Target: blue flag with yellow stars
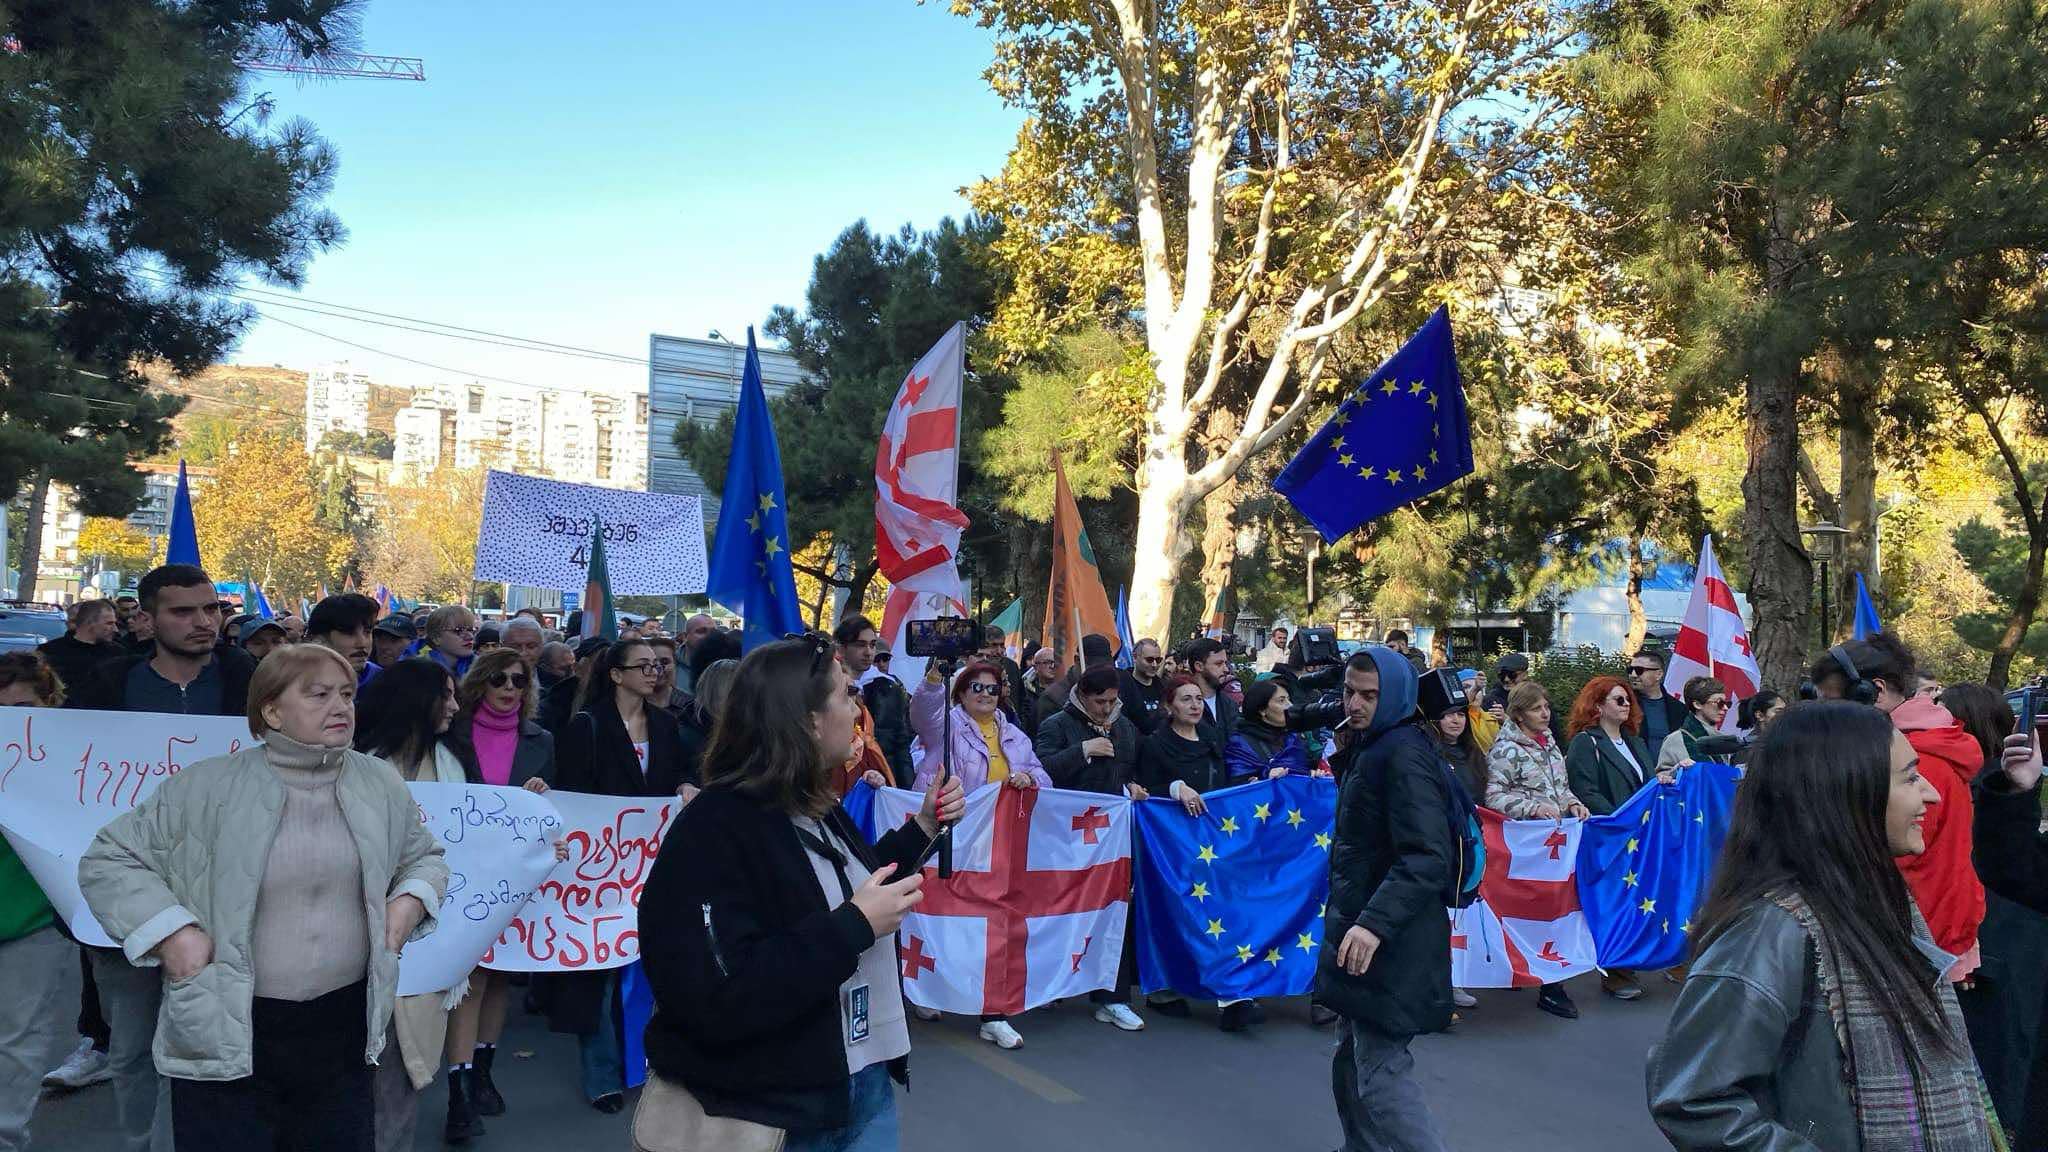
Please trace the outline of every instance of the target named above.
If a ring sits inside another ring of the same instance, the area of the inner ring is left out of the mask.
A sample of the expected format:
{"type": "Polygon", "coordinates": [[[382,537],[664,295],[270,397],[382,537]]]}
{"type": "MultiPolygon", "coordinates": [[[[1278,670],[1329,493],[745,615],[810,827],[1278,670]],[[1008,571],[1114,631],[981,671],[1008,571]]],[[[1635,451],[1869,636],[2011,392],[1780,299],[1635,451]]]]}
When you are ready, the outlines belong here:
{"type": "Polygon", "coordinates": [[[1146,992],[1168,989],[1196,998],[1227,999],[1299,995],[1312,989],[1321,941],[1337,790],[1331,779],[1292,775],[1205,794],[1207,812],[1196,818],[1175,801],[1157,798],[1137,804],[1136,951],[1140,984],[1146,992]]]}
{"type": "Polygon", "coordinates": [[[742,385],[707,581],[708,595],[743,618],[743,650],[805,630],[794,583],[780,454],[762,384],[754,334],[750,326],[742,385]]]}
{"type": "Polygon", "coordinates": [[[1469,420],[1447,310],[1440,306],[1408,341],[1339,406],[1335,414],[1290,461],[1273,484],[1331,544],[1367,522],[1402,505],[1438,491],[1474,470],[1469,420]]]}
{"type": "Polygon", "coordinates": [[[1702,761],[1679,771],[1676,785],[1649,783],[1612,814],[1586,820],[1576,859],[1576,879],[1583,917],[1595,942],[1598,963],[1608,969],[1661,969],[1683,962],[1690,953],[1693,921],[1702,903],[1729,826],[1739,771],[1729,765],[1702,761]]]}

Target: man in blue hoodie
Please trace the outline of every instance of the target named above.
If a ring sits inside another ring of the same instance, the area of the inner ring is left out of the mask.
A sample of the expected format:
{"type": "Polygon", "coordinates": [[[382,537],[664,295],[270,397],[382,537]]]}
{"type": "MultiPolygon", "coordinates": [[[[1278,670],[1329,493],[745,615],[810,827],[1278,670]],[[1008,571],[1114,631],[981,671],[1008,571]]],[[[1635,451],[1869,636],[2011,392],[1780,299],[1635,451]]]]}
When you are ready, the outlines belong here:
{"type": "Polygon", "coordinates": [[[1441,1152],[1444,1146],[1428,1113],[1408,1049],[1413,1036],[1447,1027],[1451,1013],[1449,924],[1444,908],[1457,848],[1448,816],[1447,773],[1428,734],[1415,721],[1419,681],[1410,661],[1387,647],[1375,646],[1357,652],[1345,664],[1343,698],[1347,718],[1332,765],[1340,785],[1325,930],[1316,983],[1316,1000],[1339,1014],[1339,1042],[1333,1062],[1333,1090],[1348,1152],[1441,1152]]]}

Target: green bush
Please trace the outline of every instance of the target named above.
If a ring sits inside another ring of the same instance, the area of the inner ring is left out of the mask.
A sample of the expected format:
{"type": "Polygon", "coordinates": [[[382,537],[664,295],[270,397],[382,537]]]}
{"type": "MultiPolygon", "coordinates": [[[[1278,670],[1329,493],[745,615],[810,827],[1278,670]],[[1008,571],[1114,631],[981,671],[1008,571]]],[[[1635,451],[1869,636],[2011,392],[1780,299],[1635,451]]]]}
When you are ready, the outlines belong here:
{"type": "Polygon", "coordinates": [[[1568,712],[1573,702],[1587,683],[1598,676],[1611,675],[1627,680],[1628,658],[1590,645],[1566,648],[1554,648],[1531,656],[1531,676],[1545,688],[1554,711],[1561,716],[1568,712]]]}

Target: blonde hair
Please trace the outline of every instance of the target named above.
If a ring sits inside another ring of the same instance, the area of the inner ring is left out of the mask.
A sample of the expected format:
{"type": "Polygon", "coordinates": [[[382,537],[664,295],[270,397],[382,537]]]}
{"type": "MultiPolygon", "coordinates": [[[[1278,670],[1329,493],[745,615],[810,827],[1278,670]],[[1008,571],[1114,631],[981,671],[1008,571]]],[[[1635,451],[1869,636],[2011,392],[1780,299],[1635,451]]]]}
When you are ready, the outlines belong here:
{"type": "Polygon", "coordinates": [[[1524,715],[1540,705],[1548,702],[1547,692],[1541,684],[1532,679],[1523,679],[1510,690],[1507,700],[1507,709],[1510,720],[1520,725],[1524,715]]]}
{"type": "Polygon", "coordinates": [[[476,656],[457,686],[458,699],[463,714],[473,714],[493,678],[515,667],[528,676],[526,691],[522,694],[519,713],[521,721],[530,720],[535,712],[537,700],[537,673],[516,650],[503,646],[491,649],[476,656]]]}
{"type": "Polygon", "coordinates": [[[348,660],[334,650],[318,644],[302,644],[278,647],[258,665],[249,685],[246,714],[252,736],[260,740],[267,736],[270,726],[263,714],[265,708],[274,703],[293,685],[302,681],[324,666],[340,671],[351,691],[356,685],[356,674],[348,660]]]}
{"type": "Polygon", "coordinates": [[[429,644],[440,634],[456,626],[462,619],[467,618],[474,621],[479,619],[468,607],[458,604],[438,607],[428,615],[422,630],[429,644]]]}

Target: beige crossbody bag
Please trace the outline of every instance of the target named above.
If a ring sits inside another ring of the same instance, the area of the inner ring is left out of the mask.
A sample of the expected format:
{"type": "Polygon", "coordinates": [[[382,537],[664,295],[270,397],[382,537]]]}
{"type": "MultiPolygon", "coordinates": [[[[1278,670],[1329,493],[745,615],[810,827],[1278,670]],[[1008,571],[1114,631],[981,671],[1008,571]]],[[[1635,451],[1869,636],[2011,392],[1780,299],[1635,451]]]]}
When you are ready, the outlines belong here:
{"type": "Polygon", "coordinates": [[[633,1121],[634,1152],[782,1152],[788,1135],[784,1130],[748,1121],[707,1115],[698,1100],[681,1084],[651,1073],[643,1088],[633,1121]]]}

